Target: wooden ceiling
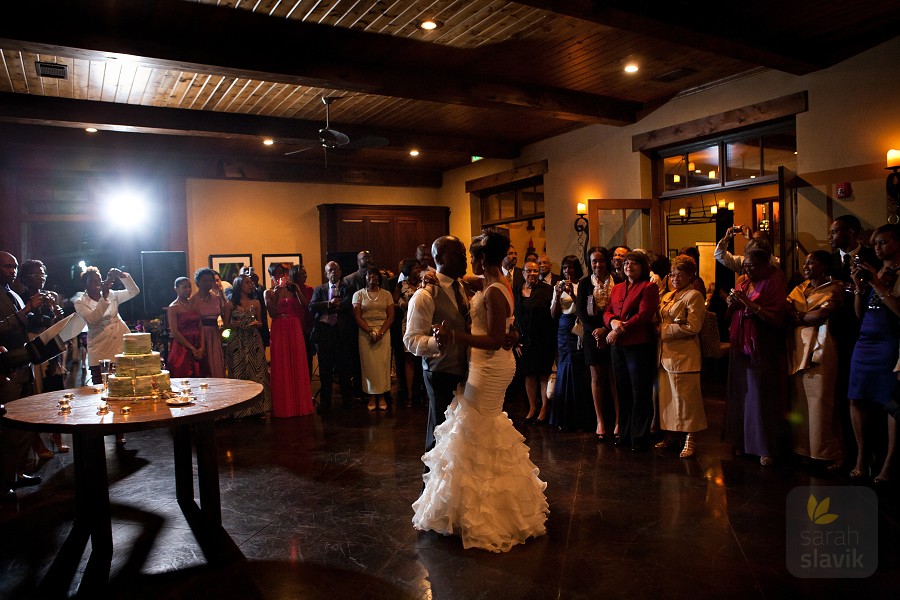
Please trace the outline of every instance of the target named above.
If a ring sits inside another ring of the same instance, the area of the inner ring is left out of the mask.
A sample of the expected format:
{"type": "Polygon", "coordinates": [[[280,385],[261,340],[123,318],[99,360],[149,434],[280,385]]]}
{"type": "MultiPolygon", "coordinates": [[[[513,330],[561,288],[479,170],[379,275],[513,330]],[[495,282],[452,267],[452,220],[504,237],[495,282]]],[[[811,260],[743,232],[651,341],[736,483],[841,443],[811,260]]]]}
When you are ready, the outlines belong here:
{"type": "Polygon", "coordinates": [[[637,1],[539,0],[512,2],[500,0],[11,0],[0,11],[0,134],[7,149],[35,147],[61,154],[88,151],[109,161],[138,147],[142,152],[195,158],[209,176],[439,186],[442,171],[468,163],[471,156],[514,158],[524,145],[594,123],[620,126],[632,123],[676,95],[766,67],[803,75],[829,66],[895,36],[900,22],[895,1],[787,2],[713,3],[675,0],[664,4],[637,1]],[[284,153],[313,146],[326,117],[322,96],[342,96],[331,105],[331,127],[358,141],[377,135],[390,141],[385,147],[327,151],[317,146],[286,158],[284,153]],[[37,61],[67,66],[67,79],[40,77],[35,69],[37,61]],[[443,27],[427,33],[416,26],[427,17],[439,20],[443,27]],[[631,61],[641,68],[629,76],[622,68],[631,61]],[[101,131],[90,136],[82,131],[88,125],[101,131]],[[263,147],[266,136],[277,142],[263,147]]]}

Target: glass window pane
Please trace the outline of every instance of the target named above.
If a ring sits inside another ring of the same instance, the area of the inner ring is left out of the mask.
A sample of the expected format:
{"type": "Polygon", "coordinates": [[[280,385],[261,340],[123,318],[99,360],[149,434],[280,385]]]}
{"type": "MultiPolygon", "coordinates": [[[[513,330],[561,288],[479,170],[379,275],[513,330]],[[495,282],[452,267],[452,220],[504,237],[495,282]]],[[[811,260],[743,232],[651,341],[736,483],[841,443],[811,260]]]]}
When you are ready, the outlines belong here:
{"type": "Polygon", "coordinates": [[[486,222],[494,222],[500,220],[500,205],[498,195],[492,194],[483,198],[482,203],[483,220],[486,222]]]}
{"type": "Polygon", "coordinates": [[[509,219],[515,217],[515,207],[516,191],[507,191],[499,194],[500,214],[500,219],[509,219]]]}
{"type": "Polygon", "coordinates": [[[796,133],[793,131],[786,131],[763,136],[762,140],[763,148],[763,175],[772,175],[777,174],[778,166],[783,166],[791,170],[796,171],[797,167],[796,148],[796,133]]]}
{"type": "Polygon", "coordinates": [[[677,155],[675,156],[663,159],[663,172],[664,178],[663,187],[664,191],[675,191],[683,189],[687,186],[688,177],[687,176],[687,162],[686,155],[677,155]]]}
{"type": "Polygon", "coordinates": [[[687,154],[688,166],[688,187],[695,187],[713,184],[721,182],[719,168],[719,145],[717,144],[692,153],[687,154]]]}
{"type": "Polygon", "coordinates": [[[535,199],[535,203],[534,214],[544,214],[544,187],[542,183],[534,187],[535,199]]]}
{"type": "Polygon", "coordinates": [[[734,181],[752,179],[760,176],[760,138],[750,139],[727,143],[726,148],[727,162],[726,181],[734,181]]]}

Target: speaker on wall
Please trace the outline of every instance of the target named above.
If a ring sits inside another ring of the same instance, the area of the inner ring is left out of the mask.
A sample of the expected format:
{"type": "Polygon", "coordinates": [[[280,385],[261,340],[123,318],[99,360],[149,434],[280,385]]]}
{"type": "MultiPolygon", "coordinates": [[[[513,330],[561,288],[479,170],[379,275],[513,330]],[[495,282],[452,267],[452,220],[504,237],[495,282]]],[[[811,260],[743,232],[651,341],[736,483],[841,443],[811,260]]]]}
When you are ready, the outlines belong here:
{"type": "Polygon", "coordinates": [[[187,272],[186,253],[182,251],[141,251],[142,280],[140,285],[145,315],[150,318],[159,316],[175,297],[173,286],[175,279],[181,276],[190,276],[187,272]]]}

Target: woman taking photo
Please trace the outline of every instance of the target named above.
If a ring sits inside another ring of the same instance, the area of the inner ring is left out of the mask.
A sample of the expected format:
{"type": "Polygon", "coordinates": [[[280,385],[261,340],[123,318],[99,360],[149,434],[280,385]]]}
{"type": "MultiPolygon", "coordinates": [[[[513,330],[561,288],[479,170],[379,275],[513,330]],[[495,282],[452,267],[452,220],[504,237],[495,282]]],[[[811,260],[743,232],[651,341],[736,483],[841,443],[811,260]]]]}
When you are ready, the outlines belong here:
{"type": "Polygon", "coordinates": [[[770,466],[776,456],[786,401],[787,362],[785,338],[785,321],[787,306],[784,273],[770,263],[771,254],[763,248],[755,248],[748,251],[743,260],[743,272],[727,300],[730,325],[729,387],[726,404],[725,437],[733,444],[736,454],[746,453],[759,456],[761,465],[770,466]]]}
{"type": "Polygon", "coordinates": [[[225,304],[224,323],[231,331],[226,346],[226,362],[230,378],[252,381],[262,384],[263,390],[254,404],[233,414],[234,418],[240,418],[267,413],[271,408],[271,399],[265,350],[260,331],[262,314],[260,302],[250,297],[254,290],[254,284],[249,274],[234,278],[231,300],[225,304]]]}
{"type": "Polygon", "coordinates": [[[877,257],[883,261],[883,267],[879,270],[863,262],[856,265],[850,272],[856,286],[855,309],[861,320],[860,334],[852,355],[848,396],[851,401],[851,419],[858,449],[856,464],[849,477],[858,481],[868,479],[870,462],[874,453],[870,421],[877,421],[879,428],[886,419],[887,427],[887,451],[880,470],[873,480],[879,486],[888,483],[896,441],[897,423],[895,417],[885,413],[884,408],[889,401],[897,399],[898,388],[897,373],[900,336],[900,278],[896,277],[900,266],[900,226],[888,224],[875,229],[871,241],[877,257]]]}
{"type": "Polygon", "coordinates": [[[267,311],[272,319],[270,334],[271,369],[270,380],[273,417],[282,418],[312,414],[314,410],[304,337],[301,322],[301,318],[306,300],[296,285],[288,281],[286,269],[280,263],[271,263],[268,269],[274,288],[265,291],[265,302],[267,311]]]}
{"type": "Polygon", "coordinates": [[[789,373],[791,379],[793,426],[792,439],[794,452],[806,458],[840,464],[842,457],[839,422],[835,419],[835,385],[838,368],[836,343],[830,332],[830,317],[841,301],[843,290],[843,283],[826,275],[832,260],[830,252],[818,250],[807,255],[803,270],[806,280],[794,288],[788,297],[793,325],[793,334],[789,338],[789,373]]]}
{"type": "Polygon", "coordinates": [[[370,412],[376,410],[376,397],[378,410],[387,410],[391,384],[390,376],[391,358],[390,328],[394,318],[394,307],[392,294],[380,287],[381,277],[379,270],[370,266],[366,275],[366,287],[354,293],[352,300],[355,320],[359,328],[358,340],[363,392],[370,396],[367,407],[370,412]]]}
{"type": "Polygon", "coordinates": [[[696,444],[694,433],[708,428],[701,391],[700,376],[702,361],[699,335],[706,317],[705,297],[693,286],[697,267],[692,257],[680,254],[672,261],[668,281],[671,290],[661,298],[659,311],[660,321],[660,366],[658,374],[659,388],[659,411],[660,429],[666,431],[665,439],[656,444],[656,448],[665,448],[675,443],[674,432],[687,434],[679,457],[688,458],[694,455],[696,444]]]}
{"type": "Polygon", "coordinates": [[[190,301],[192,286],[190,279],[186,277],[178,277],[174,283],[176,297],[169,306],[167,312],[167,318],[169,327],[173,340],[166,362],[171,377],[178,378],[201,377],[201,361],[205,354],[205,339],[201,332],[201,326],[200,315],[190,301]]]}
{"type": "Polygon", "coordinates": [[[191,298],[191,303],[200,316],[205,346],[205,353],[202,359],[202,364],[204,376],[220,378],[225,378],[225,368],[222,347],[221,332],[219,326],[219,319],[224,309],[224,294],[214,292],[217,274],[211,268],[201,268],[195,272],[194,279],[199,291],[191,298]]]}
{"type": "Polygon", "coordinates": [[[597,423],[595,431],[598,441],[604,441],[606,437],[606,430],[603,417],[605,396],[612,398],[616,419],[614,435],[618,435],[619,406],[613,378],[610,353],[606,338],[608,332],[602,320],[615,284],[610,274],[611,262],[610,252],[605,248],[594,246],[589,251],[591,274],[580,280],[577,291],[577,313],[583,325],[583,344],[586,364],[590,367],[591,389],[597,423]]]}
{"type": "Polygon", "coordinates": [[[557,375],[551,407],[550,424],[565,430],[573,430],[586,428],[591,417],[590,398],[582,342],[583,327],[577,318],[576,298],[577,294],[577,284],[583,275],[581,263],[575,255],[566,255],[561,262],[562,279],[555,285],[551,308],[551,314],[554,319],[558,319],[557,340],[557,375]]]}
{"type": "Polygon", "coordinates": [[[550,311],[553,294],[553,287],[541,281],[538,262],[528,261],[524,267],[524,283],[519,290],[515,290],[515,326],[519,334],[519,354],[517,360],[517,370],[524,374],[526,394],[529,404],[529,409],[524,424],[543,423],[547,421],[549,405],[546,393],[549,378],[555,356],[556,346],[554,336],[556,327],[550,311]]]}
{"type": "Polygon", "coordinates": [[[611,346],[611,360],[614,371],[619,402],[619,437],[615,444],[637,451],[646,450],[649,444],[650,428],[652,417],[652,392],[656,368],[656,329],[654,323],[659,303],[658,286],[649,280],[650,270],[647,258],[643,253],[631,251],[624,256],[623,267],[625,280],[614,287],[604,317],[604,322],[609,331],[606,340],[611,346]]]}

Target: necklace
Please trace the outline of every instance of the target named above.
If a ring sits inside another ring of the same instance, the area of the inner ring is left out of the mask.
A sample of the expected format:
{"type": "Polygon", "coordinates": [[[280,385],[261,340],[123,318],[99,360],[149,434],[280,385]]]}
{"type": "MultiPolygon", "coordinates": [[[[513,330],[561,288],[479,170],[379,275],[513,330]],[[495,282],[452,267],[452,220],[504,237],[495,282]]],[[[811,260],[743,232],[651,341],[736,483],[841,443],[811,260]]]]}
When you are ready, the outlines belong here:
{"type": "MultiPolygon", "coordinates": [[[[367,288],[363,288],[364,293],[369,302],[373,302],[373,298],[371,297],[367,288]]],[[[377,299],[379,289],[378,291],[377,289],[375,298],[377,299]]]]}

